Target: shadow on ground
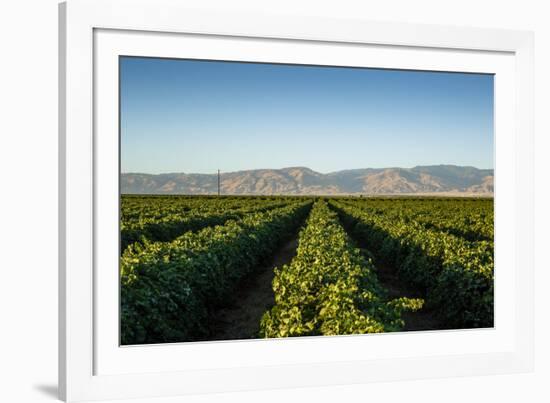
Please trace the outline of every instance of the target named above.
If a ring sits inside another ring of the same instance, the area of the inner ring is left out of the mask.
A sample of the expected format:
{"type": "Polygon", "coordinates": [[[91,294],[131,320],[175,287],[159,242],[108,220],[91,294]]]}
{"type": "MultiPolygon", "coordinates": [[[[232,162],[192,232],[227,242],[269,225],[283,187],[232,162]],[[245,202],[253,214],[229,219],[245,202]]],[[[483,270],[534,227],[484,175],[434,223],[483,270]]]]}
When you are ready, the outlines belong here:
{"type": "Polygon", "coordinates": [[[47,385],[34,385],[34,389],[39,392],[46,396],[50,397],[56,400],[59,400],[58,393],[58,386],[56,385],[49,384],[47,385]]]}

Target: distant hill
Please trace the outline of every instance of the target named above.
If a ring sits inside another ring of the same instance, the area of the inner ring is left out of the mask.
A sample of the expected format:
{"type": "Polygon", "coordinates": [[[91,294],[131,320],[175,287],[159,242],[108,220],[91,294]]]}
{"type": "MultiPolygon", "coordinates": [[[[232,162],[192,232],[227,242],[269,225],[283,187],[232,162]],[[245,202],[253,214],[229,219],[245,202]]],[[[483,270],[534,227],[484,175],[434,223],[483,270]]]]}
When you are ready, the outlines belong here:
{"type": "MultiPolygon", "coordinates": [[[[367,195],[428,194],[438,193],[445,194],[493,196],[493,170],[450,165],[436,165],[434,166],[419,166],[412,168],[370,168],[338,171],[333,173],[323,174],[304,167],[294,167],[279,169],[261,169],[221,173],[221,194],[228,195],[330,195],[361,194],[367,195]]],[[[162,174],[122,173],[121,178],[121,191],[125,194],[217,194],[217,174],[170,173],[162,174]]]]}

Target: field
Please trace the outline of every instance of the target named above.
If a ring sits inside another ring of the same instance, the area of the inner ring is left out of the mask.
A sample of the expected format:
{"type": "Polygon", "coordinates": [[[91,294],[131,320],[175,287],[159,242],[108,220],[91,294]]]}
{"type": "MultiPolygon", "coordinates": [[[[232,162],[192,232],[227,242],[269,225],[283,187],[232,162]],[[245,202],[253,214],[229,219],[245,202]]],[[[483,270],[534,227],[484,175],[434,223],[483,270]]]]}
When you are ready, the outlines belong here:
{"type": "Polygon", "coordinates": [[[138,196],[122,195],[121,207],[120,277],[121,281],[121,344],[133,344],[274,337],[357,334],[401,331],[493,327],[494,242],[493,200],[469,198],[398,198],[243,196],[138,196]]]}

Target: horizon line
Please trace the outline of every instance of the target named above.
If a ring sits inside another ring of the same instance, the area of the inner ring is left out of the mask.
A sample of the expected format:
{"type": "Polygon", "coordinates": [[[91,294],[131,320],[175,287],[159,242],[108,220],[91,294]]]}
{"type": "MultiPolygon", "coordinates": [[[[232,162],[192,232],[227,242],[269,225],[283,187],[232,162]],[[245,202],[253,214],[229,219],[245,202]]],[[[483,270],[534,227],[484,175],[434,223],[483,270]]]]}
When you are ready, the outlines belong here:
{"type": "MultiPolygon", "coordinates": [[[[236,173],[240,172],[259,171],[278,171],[288,169],[308,169],[316,173],[327,175],[345,171],[364,170],[371,169],[375,170],[384,169],[411,169],[425,167],[438,167],[445,166],[463,168],[473,168],[479,170],[494,170],[494,167],[488,168],[482,168],[471,165],[441,164],[433,164],[431,165],[415,165],[411,167],[390,166],[380,167],[345,168],[333,171],[325,172],[318,171],[309,167],[300,165],[291,166],[287,166],[279,168],[257,168],[234,170],[228,171],[220,170],[220,174],[236,173]]],[[[183,174],[192,175],[218,175],[218,169],[213,171],[205,172],[168,171],[155,172],[133,171],[120,171],[120,175],[136,174],[155,175],[183,174]]]]}

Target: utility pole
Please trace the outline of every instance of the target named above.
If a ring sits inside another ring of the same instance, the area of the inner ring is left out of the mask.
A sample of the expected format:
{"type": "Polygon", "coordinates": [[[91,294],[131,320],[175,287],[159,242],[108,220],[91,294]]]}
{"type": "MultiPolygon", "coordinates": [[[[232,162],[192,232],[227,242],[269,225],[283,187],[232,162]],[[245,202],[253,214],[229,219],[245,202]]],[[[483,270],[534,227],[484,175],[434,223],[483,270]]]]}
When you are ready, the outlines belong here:
{"type": "Polygon", "coordinates": [[[220,196],[220,171],[218,168],[218,196],[220,196]]]}

